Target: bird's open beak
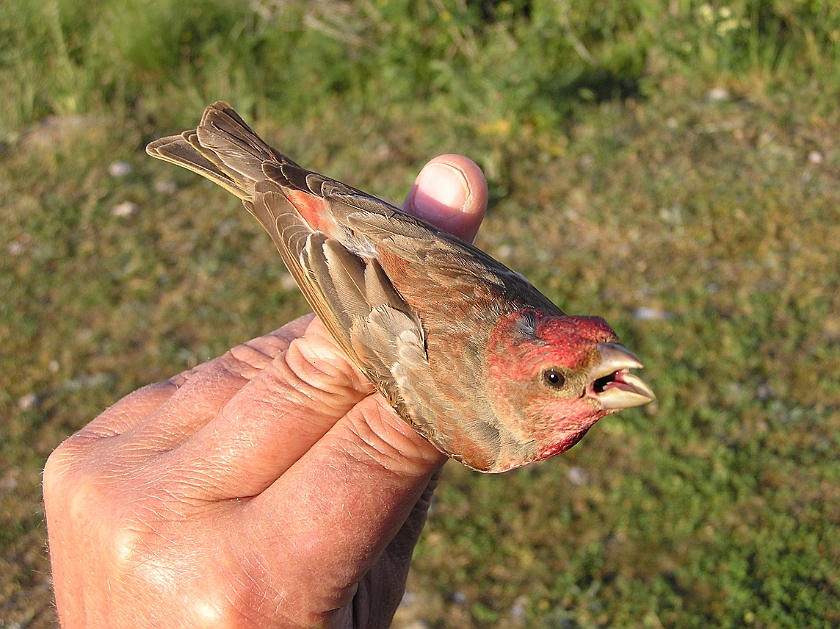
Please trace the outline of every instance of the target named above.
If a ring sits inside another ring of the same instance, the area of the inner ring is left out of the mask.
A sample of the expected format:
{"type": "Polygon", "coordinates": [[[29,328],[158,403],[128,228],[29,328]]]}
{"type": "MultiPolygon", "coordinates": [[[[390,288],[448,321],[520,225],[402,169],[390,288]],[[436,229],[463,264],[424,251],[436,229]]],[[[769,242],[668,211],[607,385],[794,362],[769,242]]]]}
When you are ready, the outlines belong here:
{"type": "Polygon", "coordinates": [[[651,389],[636,375],[629,373],[629,369],[644,367],[638,358],[623,346],[616,343],[597,343],[597,349],[601,359],[590,369],[590,381],[587,391],[589,396],[599,401],[603,410],[615,410],[644,405],[656,399],[651,389]]]}

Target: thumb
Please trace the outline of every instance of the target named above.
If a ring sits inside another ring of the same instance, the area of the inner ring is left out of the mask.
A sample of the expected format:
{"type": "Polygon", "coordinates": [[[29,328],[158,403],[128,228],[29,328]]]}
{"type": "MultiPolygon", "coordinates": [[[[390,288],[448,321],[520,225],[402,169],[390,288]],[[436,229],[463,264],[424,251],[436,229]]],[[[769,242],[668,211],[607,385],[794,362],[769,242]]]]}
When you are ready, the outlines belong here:
{"type": "Polygon", "coordinates": [[[461,155],[447,154],[433,159],[421,170],[402,207],[407,213],[426,221],[466,242],[472,243],[475,239],[479,226],[485,215],[488,197],[488,189],[486,180],[481,170],[475,162],[461,155]]]}

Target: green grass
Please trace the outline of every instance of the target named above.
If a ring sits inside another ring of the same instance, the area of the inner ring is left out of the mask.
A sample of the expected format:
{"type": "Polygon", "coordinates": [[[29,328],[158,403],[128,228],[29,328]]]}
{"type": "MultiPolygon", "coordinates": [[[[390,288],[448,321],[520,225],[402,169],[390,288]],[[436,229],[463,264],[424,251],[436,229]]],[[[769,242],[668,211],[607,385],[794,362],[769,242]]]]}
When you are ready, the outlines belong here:
{"type": "Polygon", "coordinates": [[[659,403],[607,419],[564,456],[499,477],[486,477],[449,463],[408,582],[413,602],[400,609],[396,627],[421,619],[428,627],[837,627],[840,483],[840,125],[838,112],[840,12],[831,2],[766,1],[708,5],[683,1],[339,2],[223,2],[112,0],[106,5],[65,0],[42,3],[11,0],[0,5],[0,309],[0,626],[52,627],[39,484],[43,461],[56,444],[121,396],[220,353],[307,310],[269,241],[234,198],[197,178],[144,156],[147,140],[195,125],[204,105],[223,97],[238,107],[271,142],[304,164],[375,193],[401,198],[422,162],[438,153],[458,151],[476,159],[489,175],[494,203],[477,244],[524,274],[569,312],[603,315],[644,362],[659,403]],[[669,317],[644,321],[633,314],[640,308],[661,308],[669,317]],[[119,159],[133,166],[125,177],[109,176],[108,166],[119,159]],[[115,216],[112,208],[127,201],[137,205],[133,215],[115,216]],[[724,99],[709,98],[711,88],[726,88],[724,99]]]}

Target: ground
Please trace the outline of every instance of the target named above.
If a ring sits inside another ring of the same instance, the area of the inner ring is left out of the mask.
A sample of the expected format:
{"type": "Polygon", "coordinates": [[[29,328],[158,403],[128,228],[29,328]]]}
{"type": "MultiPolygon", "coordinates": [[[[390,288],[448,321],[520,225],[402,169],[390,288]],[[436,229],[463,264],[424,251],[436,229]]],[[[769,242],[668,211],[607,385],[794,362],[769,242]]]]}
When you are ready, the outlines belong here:
{"type": "MultiPolygon", "coordinates": [[[[301,163],[373,193],[400,199],[423,161],[446,151],[472,156],[488,172],[493,203],[477,244],[525,276],[569,313],[602,315],[646,365],[643,376],[657,393],[658,403],[602,420],[577,447],[557,458],[500,476],[483,476],[449,462],[418,549],[396,627],[837,627],[840,502],[840,167],[840,124],[830,81],[815,70],[785,74],[778,65],[726,69],[701,46],[724,49],[686,27],[675,34],[696,48],[697,72],[676,66],[669,50],[650,45],[633,82],[566,82],[573,94],[551,111],[543,87],[521,100],[510,84],[475,105],[463,95],[448,101],[434,91],[459,77],[436,75],[414,104],[400,105],[397,73],[388,109],[376,108],[363,88],[333,85],[328,106],[294,124],[289,110],[271,109],[267,90],[243,93],[235,69],[185,90],[135,63],[122,94],[109,82],[94,98],[82,89],[89,74],[74,75],[78,106],[66,105],[67,85],[45,97],[20,95],[0,146],[0,374],[0,627],[54,627],[40,490],[42,464],[55,445],[124,394],[212,357],[307,311],[267,236],[233,197],[190,174],[146,157],[145,142],[196,123],[204,105],[221,97],[242,108],[268,140],[301,163]]],[[[450,58],[476,61],[471,46],[507,45],[499,29],[463,26],[453,4],[428,33],[445,32],[457,45],[450,58]]],[[[717,6],[700,5],[684,24],[710,24],[720,38],[742,25],[717,6]]],[[[520,13],[532,3],[496,3],[516,27],[543,18],[520,13]]],[[[67,58],[81,69],[71,23],[65,15],[67,58]]],[[[604,53],[589,34],[575,55],[604,53]]],[[[321,34],[332,24],[323,14],[306,17],[321,34]]],[[[366,38],[372,17],[348,23],[366,38]]],[[[448,55],[446,46],[423,40],[430,54],[448,55]]],[[[4,69],[19,62],[7,54],[4,69]]]]}

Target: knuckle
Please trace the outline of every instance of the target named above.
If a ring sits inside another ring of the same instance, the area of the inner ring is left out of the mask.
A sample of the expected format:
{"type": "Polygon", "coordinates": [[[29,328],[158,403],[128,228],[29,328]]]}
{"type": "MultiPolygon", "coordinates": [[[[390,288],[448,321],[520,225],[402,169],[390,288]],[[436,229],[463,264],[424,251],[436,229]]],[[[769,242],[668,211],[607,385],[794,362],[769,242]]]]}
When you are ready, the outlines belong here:
{"type": "Polygon", "coordinates": [[[49,456],[44,467],[43,478],[43,490],[46,497],[58,497],[68,490],[72,490],[74,483],[74,479],[83,473],[82,469],[91,440],[77,433],[64,440],[49,456]]]}
{"type": "Polygon", "coordinates": [[[99,552],[113,559],[117,565],[123,564],[135,555],[142,526],[134,513],[136,494],[131,485],[112,469],[104,465],[102,457],[91,451],[97,441],[77,434],[64,441],[50,456],[45,466],[43,480],[44,498],[53,512],[61,511],[63,520],[77,532],[96,542],[99,552]]]}
{"type": "Polygon", "coordinates": [[[201,628],[233,627],[242,625],[243,615],[234,603],[222,595],[216,587],[202,586],[197,591],[191,592],[188,598],[194,626],[201,628]]]}
{"type": "Polygon", "coordinates": [[[69,462],[60,450],[61,446],[51,453],[46,462],[44,469],[42,482],[44,495],[48,498],[60,495],[68,472],[69,462]]]}
{"type": "Polygon", "coordinates": [[[263,343],[261,339],[256,339],[247,343],[239,345],[231,349],[221,357],[220,361],[225,368],[232,373],[250,380],[263,370],[273,359],[272,348],[263,343]]]}
{"type": "Polygon", "coordinates": [[[174,608],[189,627],[228,627],[241,626],[242,615],[236,604],[225,593],[224,583],[230,576],[214,565],[218,555],[201,551],[188,536],[174,549],[170,540],[178,534],[175,530],[148,526],[131,517],[121,521],[119,526],[114,528],[103,545],[107,544],[115,581],[128,593],[147,592],[153,595],[165,615],[172,615],[174,608]]]}

